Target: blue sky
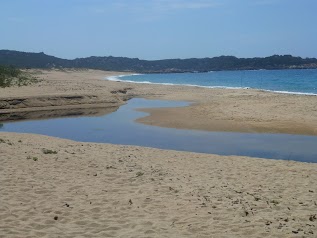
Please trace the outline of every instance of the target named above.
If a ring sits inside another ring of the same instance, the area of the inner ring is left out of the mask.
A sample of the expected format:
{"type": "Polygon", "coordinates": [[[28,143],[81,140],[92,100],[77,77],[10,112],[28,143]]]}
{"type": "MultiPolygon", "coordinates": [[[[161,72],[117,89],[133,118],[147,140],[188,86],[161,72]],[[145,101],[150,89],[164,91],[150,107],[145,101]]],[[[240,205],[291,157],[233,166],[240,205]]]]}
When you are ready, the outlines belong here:
{"type": "Polygon", "coordinates": [[[7,49],[34,52],[41,52],[63,58],[71,58],[91,56],[116,56],[137,57],[143,59],[188,58],[194,57],[199,58],[223,55],[233,55],[239,57],[261,57],[276,54],[289,54],[305,57],[317,57],[317,0],[311,0],[164,0],[29,0],[0,0],[0,49],[7,49]]]}

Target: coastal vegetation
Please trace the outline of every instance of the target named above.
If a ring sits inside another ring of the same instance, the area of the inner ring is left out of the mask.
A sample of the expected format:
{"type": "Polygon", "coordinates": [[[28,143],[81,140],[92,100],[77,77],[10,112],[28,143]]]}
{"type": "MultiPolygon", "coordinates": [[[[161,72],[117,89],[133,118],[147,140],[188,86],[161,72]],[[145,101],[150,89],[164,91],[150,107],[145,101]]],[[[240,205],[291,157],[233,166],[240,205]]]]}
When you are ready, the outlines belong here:
{"type": "Polygon", "coordinates": [[[46,148],[42,149],[42,152],[45,154],[57,154],[57,151],[52,150],[48,149],[44,149],[46,148]]]}
{"type": "Polygon", "coordinates": [[[0,87],[5,88],[3,87],[17,86],[21,86],[28,85],[30,84],[38,81],[35,77],[28,73],[16,68],[12,66],[4,66],[0,65],[0,87]]]}
{"type": "Polygon", "coordinates": [[[19,68],[40,68],[44,69],[59,68],[84,68],[104,70],[115,71],[129,71],[141,73],[170,73],[193,72],[203,72],[229,70],[248,70],[271,69],[304,69],[317,68],[317,58],[306,58],[296,57],[289,55],[275,55],[262,58],[258,57],[254,58],[239,58],[232,56],[222,56],[211,58],[205,58],[177,59],[151,60],[141,60],[137,58],[115,57],[111,56],[105,57],[98,57],[94,56],[85,58],[78,58],[71,60],[59,58],[42,53],[31,53],[7,50],[0,50],[0,65],[12,65],[19,68]]]}

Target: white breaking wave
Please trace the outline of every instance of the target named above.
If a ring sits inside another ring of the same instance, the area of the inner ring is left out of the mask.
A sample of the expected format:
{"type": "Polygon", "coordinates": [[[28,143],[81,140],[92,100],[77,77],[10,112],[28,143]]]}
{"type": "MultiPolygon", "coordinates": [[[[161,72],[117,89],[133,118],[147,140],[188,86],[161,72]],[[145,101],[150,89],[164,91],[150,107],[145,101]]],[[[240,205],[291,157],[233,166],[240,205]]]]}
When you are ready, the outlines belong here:
{"type": "Polygon", "coordinates": [[[258,88],[244,87],[238,87],[218,86],[207,86],[191,84],[184,84],[164,83],[155,83],[147,81],[136,81],[120,79],[120,78],[129,76],[142,75],[144,74],[130,74],[128,75],[123,75],[111,76],[104,78],[110,81],[123,82],[133,83],[140,84],[150,84],[159,85],[178,86],[198,87],[201,88],[208,88],[213,89],[211,88],[228,89],[252,89],[269,92],[287,94],[300,95],[313,96],[317,96],[317,94],[313,93],[294,92],[288,91],[278,91],[262,89],[258,88]]]}
{"type": "Polygon", "coordinates": [[[192,87],[209,88],[215,88],[232,89],[249,89],[249,87],[235,87],[217,86],[206,86],[191,84],[183,84],[165,83],[155,83],[147,81],[137,81],[127,80],[119,79],[122,77],[136,75],[142,75],[140,74],[133,74],[129,75],[125,75],[111,76],[104,78],[111,81],[122,82],[124,82],[140,84],[150,84],[159,85],[178,86],[188,86],[192,87]]]}
{"type": "MultiPolygon", "coordinates": [[[[109,76],[104,79],[106,79],[112,81],[119,81],[128,82],[128,80],[120,80],[119,78],[126,76],[130,76],[141,75],[143,74],[129,74],[127,75],[123,75],[109,76]]],[[[135,81],[130,81],[133,82],[135,81]]]]}
{"type": "Polygon", "coordinates": [[[317,96],[317,94],[313,93],[307,93],[299,92],[283,91],[278,91],[270,90],[260,89],[258,90],[264,91],[277,93],[288,94],[300,95],[313,96],[317,96]]]}

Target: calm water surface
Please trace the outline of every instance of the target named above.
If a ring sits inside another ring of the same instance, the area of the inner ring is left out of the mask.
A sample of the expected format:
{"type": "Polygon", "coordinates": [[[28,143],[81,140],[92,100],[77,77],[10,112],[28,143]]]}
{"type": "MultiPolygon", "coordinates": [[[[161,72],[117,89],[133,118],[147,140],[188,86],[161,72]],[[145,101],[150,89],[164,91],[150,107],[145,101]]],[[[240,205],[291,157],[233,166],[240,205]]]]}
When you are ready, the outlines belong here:
{"type": "Polygon", "coordinates": [[[0,131],[41,134],[84,142],[94,142],[133,145],[176,150],[218,154],[223,155],[236,155],[267,158],[272,159],[295,160],[309,162],[317,162],[317,136],[310,136],[279,134],[234,133],[224,132],[210,132],[165,128],[145,125],[134,122],[134,120],[147,115],[147,113],[135,111],[136,108],[173,107],[185,106],[189,104],[185,102],[178,102],[138,99],[131,99],[126,105],[119,108],[116,112],[102,116],[94,117],[86,117],[66,118],[16,122],[6,123],[0,128],[0,131]]]}

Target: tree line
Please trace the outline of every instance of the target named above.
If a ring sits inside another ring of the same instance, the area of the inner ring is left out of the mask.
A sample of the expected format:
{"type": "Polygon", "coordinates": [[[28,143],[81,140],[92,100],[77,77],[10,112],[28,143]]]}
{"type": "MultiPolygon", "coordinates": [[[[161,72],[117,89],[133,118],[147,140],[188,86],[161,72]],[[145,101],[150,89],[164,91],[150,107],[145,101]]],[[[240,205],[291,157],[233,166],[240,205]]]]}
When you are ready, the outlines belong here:
{"type": "Polygon", "coordinates": [[[39,68],[43,69],[58,68],[84,68],[105,70],[114,71],[128,71],[142,73],[170,73],[193,72],[203,72],[229,70],[248,70],[271,69],[306,69],[317,68],[317,58],[306,58],[296,57],[289,55],[276,55],[260,58],[261,57],[249,58],[239,58],[232,56],[222,56],[210,58],[173,59],[155,60],[142,60],[137,58],[117,57],[110,56],[102,57],[93,56],[84,58],[78,58],[71,60],[59,58],[42,53],[33,53],[5,50],[0,50],[0,65],[13,66],[20,68],[39,68]]]}

